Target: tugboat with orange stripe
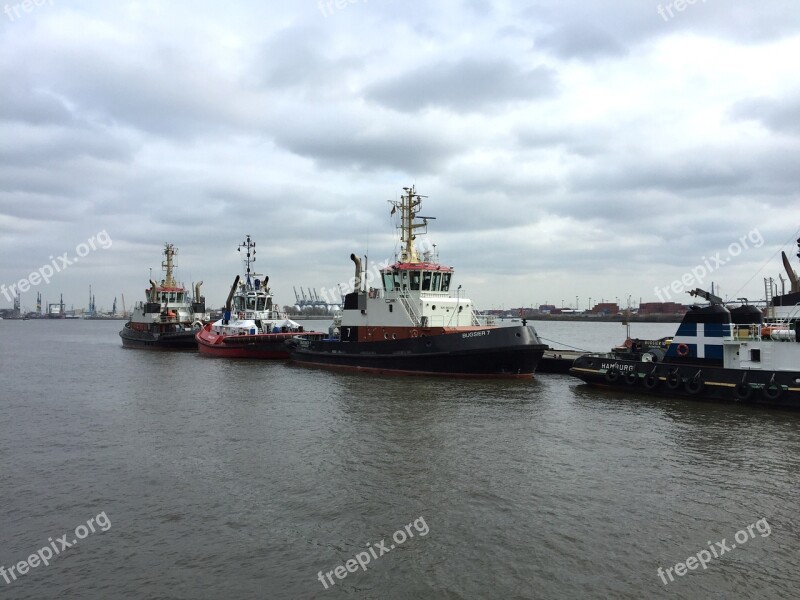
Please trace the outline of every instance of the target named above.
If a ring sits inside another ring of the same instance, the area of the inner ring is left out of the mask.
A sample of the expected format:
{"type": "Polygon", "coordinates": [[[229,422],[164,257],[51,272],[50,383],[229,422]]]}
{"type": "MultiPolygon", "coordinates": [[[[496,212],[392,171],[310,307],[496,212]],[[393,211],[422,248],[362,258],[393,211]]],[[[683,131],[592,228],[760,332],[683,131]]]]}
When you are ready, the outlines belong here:
{"type": "Polygon", "coordinates": [[[195,334],[203,325],[207,318],[204,299],[200,294],[201,281],[195,284],[193,301],[189,296],[189,292],[183,285],[176,282],[173,273],[176,266],[173,260],[178,251],[172,244],[166,243],[164,249],[164,260],[161,265],[165,273],[165,277],[160,284],[150,279],[150,287],[146,291],[146,301],[137,303],[132,312],[130,319],[119,333],[124,347],[157,350],[196,350],[195,334]]]}
{"type": "Polygon", "coordinates": [[[343,309],[336,315],[328,337],[321,339],[294,338],[289,343],[292,359],[299,364],[389,374],[506,378],[531,378],[547,346],[541,343],[534,328],[524,323],[520,326],[500,327],[480,324],[470,299],[465,296],[461,286],[453,287],[454,268],[440,264],[431,252],[419,253],[415,241],[418,235],[426,232],[429,217],[419,216],[423,197],[412,188],[405,188],[400,200],[391,202],[393,215],[399,213],[401,251],[394,263],[380,270],[380,285],[372,287],[361,259],[351,254],[355,266],[354,291],[345,295],[343,309]]]}
{"type": "Polygon", "coordinates": [[[615,354],[587,354],[576,359],[569,373],[589,384],[642,393],[693,398],[703,400],[719,400],[800,409],[800,282],[783,255],[792,286],[790,293],[772,296],[772,280],[765,281],[768,302],[766,320],[761,310],[747,303],[729,310],[719,297],[698,288],[688,293],[709,301],[707,306],[695,306],[686,313],[662,360],[658,360],[650,353],[642,355],[640,360],[621,358],[615,354]]]}

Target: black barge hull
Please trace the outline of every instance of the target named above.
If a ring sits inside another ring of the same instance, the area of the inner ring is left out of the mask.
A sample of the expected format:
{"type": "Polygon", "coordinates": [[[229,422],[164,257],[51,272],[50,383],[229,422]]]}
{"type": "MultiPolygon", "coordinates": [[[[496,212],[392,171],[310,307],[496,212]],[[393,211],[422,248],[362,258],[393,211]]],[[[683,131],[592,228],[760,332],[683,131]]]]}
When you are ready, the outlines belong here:
{"type": "Polygon", "coordinates": [[[195,331],[174,332],[155,334],[148,332],[135,331],[125,326],[119,333],[122,340],[123,347],[130,348],[154,350],[174,350],[195,351],[197,348],[197,343],[195,339],[195,331]]]}
{"type": "Polygon", "coordinates": [[[764,371],[725,368],[717,366],[665,363],[642,362],[595,355],[577,357],[569,373],[588,384],[648,395],[688,398],[698,400],[721,401],[795,409],[800,408],[800,372],[764,371]]]}
{"type": "Polygon", "coordinates": [[[384,374],[500,378],[532,378],[547,346],[539,342],[532,326],[498,328],[450,333],[426,337],[380,341],[361,342],[326,339],[314,340],[295,338],[287,342],[292,360],[302,365],[353,370],[384,374]]]}

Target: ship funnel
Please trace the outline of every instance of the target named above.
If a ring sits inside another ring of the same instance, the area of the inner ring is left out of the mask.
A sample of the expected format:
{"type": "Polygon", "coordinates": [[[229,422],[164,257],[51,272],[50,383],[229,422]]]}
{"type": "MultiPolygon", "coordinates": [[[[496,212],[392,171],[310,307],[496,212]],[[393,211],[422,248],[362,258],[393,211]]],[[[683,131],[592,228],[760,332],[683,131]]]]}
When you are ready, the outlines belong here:
{"type": "Polygon", "coordinates": [[[351,252],[350,258],[354,262],[355,266],[355,276],[354,291],[360,292],[362,285],[362,270],[361,259],[357,256],[351,252]]]}
{"type": "Polygon", "coordinates": [[[200,300],[200,287],[202,286],[203,282],[202,280],[195,284],[195,302],[199,302],[200,300]]]}
{"type": "Polygon", "coordinates": [[[157,300],[157,288],[158,286],[156,282],[151,279],[150,282],[151,286],[150,293],[150,302],[156,302],[157,300]]]}
{"type": "Polygon", "coordinates": [[[264,276],[264,279],[262,285],[262,290],[263,288],[265,292],[266,291],[268,290],[268,286],[269,276],[264,276]]]}
{"type": "Polygon", "coordinates": [[[241,276],[237,275],[234,281],[228,296],[226,300],[225,309],[223,316],[223,323],[228,325],[231,315],[231,311],[232,299],[239,283],[240,277],[241,276]]]}
{"type": "Polygon", "coordinates": [[[232,299],[239,283],[240,277],[241,276],[237,275],[232,286],[226,301],[225,308],[226,306],[226,311],[230,311],[231,307],[232,299]]]}
{"type": "MultiPolygon", "coordinates": [[[[800,283],[797,276],[792,268],[789,260],[786,254],[782,251],[781,253],[783,262],[785,268],[791,284],[791,289],[789,290],[793,293],[800,292],[800,283]]],[[[797,255],[800,256],[800,253],[797,255]]]]}

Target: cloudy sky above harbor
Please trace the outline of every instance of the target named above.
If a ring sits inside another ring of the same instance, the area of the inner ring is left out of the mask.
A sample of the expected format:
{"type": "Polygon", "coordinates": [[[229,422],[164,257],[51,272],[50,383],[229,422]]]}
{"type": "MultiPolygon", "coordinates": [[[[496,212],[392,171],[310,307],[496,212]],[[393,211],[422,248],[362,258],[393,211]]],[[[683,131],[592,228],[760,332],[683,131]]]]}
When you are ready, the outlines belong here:
{"type": "Polygon", "coordinates": [[[67,307],[86,307],[90,283],[102,308],[124,293],[128,305],[142,299],[151,267],[158,274],[164,241],[179,247],[178,275],[186,284],[202,279],[208,303],[219,307],[240,267],[236,247],[249,232],[258,243],[258,270],[267,273],[279,303],[293,303],[292,286],[331,288],[353,276],[349,253],[369,254],[370,262],[391,258],[397,246],[387,203],[413,182],[428,197],[422,213],[432,216],[429,239],[480,308],[524,306],[624,299],[656,301],[656,292],[716,255],[729,260],[702,283],[717,282],[723,296],[763,298],[763,278],[782,271],[778,251],[785,249],[797,268],[794,243],[800,224],[800,83],[795,62],[800,53],[800,9],[795,1],[707,0],[676,10],[670,0],[544,1],[443,0],[435,3],[380,0],[337,2],[116,2],[49,0],[26,11],[14,0],[0,19],[0,283],[9,286],[104,230],[113,241],[23,295],[23,306],[33,309],[37,290],[51,303],[63,292],[67,307]],[[755,230],[744,251],[731,259],[728,247],[755,230]]]}

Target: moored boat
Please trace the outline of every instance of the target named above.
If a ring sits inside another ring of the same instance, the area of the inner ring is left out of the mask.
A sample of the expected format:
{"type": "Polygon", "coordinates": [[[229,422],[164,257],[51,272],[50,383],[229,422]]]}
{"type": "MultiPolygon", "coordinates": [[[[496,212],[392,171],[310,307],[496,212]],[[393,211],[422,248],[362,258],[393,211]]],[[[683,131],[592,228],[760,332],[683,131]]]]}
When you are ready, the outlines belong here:
{"type": "Polygon", "coordinates": [[[354,290],[345,295],[343,309],[335,318],[328,337],[321,339],[293,339],[289,342],[292,360],[302,365],[338,368],[378,373],[501,378],[531,378],[547,346],[541,343],[532,325],[518,325],[506,327],[481,324],[470,301],[460,286],[453,287],[454,268],[440,264],[431,252],[418,253],[414,238],[426,230],[429,217],[418,216],[423,196],[406,187],[399,201],[391,201],[393,214],[399,213],[401,251],[394,263],[380,270],[380,286],[370,287],[361,258],[351,254],[355,267],[354,290]]]}
{"type": "Polygon", "coordinates": [[[194,301],[190,299],[188,289],[174,280],[173,271],[175,267],[174,260],[177,250],[172,244],[165,244],[163,267],[166,275],[159,285],[152,279],[146,293],[146,301],[137,303],[132,312],[130,318],[119,333],[124,347],[159,350],[196,350],[195,334],[203,325],[207,318],[204,299],[200,294],[201,281],[195,285],[194,301]]]}
{"type": "Polygon", "coordinates": [[[302,326],[291,319],[275,305],[272,294],[268,286],[269,278],[252,272],[252,264],[256,259],[256,244],[249,234],[238,249],[244,252],[245,276],[243,281],[237,275],[228,296],[223,317],[215,322],[207,324],[195,334],[199,353],[218,357],[262,359],[289,359],[289,352],[286,341],[295,336],[323,337],[321,333],[304,331],[302,326]]]}
{"type": "MultiPolygon", "coordinates": [[[[707,306],[695,306],[686,313],[672,341],[668,346],[662,360],[654,362],[648,353],[636,358],[621,357],[617,354],[587,354],[576,359],[569,373],[589,384],[642,393],[707,400],[720,400],[800,409],[800,305],[794,305],[779,315],[771,314],[765,321],[763,313],[756,307],[748,304],[729,310],[719,297],[697,288],[689,293],[710,301],[707,306]]],[[[770,309],[780,306],[772,302],[770,309]]]]}

